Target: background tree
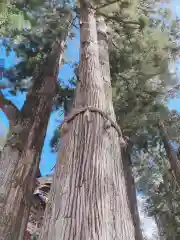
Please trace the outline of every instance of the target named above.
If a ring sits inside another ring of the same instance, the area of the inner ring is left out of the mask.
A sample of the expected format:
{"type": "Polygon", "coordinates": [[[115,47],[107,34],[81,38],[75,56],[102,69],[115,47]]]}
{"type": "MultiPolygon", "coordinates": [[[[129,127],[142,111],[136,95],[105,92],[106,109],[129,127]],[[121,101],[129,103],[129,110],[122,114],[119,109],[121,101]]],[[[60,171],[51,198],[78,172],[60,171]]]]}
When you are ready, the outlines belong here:
{"type": "Polygon", "coordinates": [[[166,156],[165,150],[161,142],[157,142],[157,145],[152,147],[150,144],[148,152],[137,152],[138,156],[135,161],[140,161],[140,164],[136,164],[136,170],[138,174],[138,182],[137,186],[146,194],[147,200],[146,205],[146,209],[149,215],[155,217],[159,231],[159,235],[164,239],[178,239],[179,234],[178,225],[178,204],[175,199],[178,199],[179,191],[177,188],[177,184],[172,176],[171,170],[169,172],[168,160],[166,156]]]}
{"type": "MultiPolygon", "coordinates": [[[[41,6],[39,13],[42,18],[46,16],[47,24],[49,16],[50,23],[43,28],[45,32],[39,34],[47,34],[49,26],[58,16],[61,21],[61,28],[56,29],[57,37],[50,42],[42,44],[42,48],[50,49],[46,52],[42,52],[39,59],[37,59],[36,45],[32,47],[32,43],[37,43],[38,35],[36,31],[37,37],[33,42],[30,38],[29,32],[26,36],[27,31],[21,34],[24,38],[15,49],[16,51],[20,50],[21,55],[23,47],[24,59],[18,65],[15,73],[11,70],[6,73],[12,73],[10,76],[10,80],[14,83],[13,88],[23,90],[16,80],[16,77],[28,77],[27,70],[33,69],[33,63],[37,65],[39,63],[40,66],[36,70],[32,79],[32,86],[28,93],[27,98],[21,111],[20,112],[16,109],[17,114],[11,122],[11,129],[10,136],[7,141],[1,156],[1,209],[2,213],[0,230],[2,238],[7,239],[7,235],[10,239],[12,236],[17,238],[22,239],[25,228],[28,218],[28,214],[30,207],[30,197],[33,191],[36,175],[39,165],[39,159],[49,119],[53,104],[53,97],[55,96],[59,64],[61,60],[68,34],[68,30],[71,25],[70,12],[67,8],[59,9],[49,9],[49,15],[43,15],[42,13],[43,7],[41,6]],[[29,68],[26,64],[30,62],[30,60],[34,60],[29,68]],[[19,69],[18,66],[21,66],[21,75],[17,73],[19,69]],[[22,66],[27,71],[22,73],[22,66]],[[61,34],[64,29],[66,29],[66,33],[61,34]],[[38,138],[34,138],[39,131],[38,138]],[[28,48],[29,46],[29,52],[24,51],[28,48]],[[34,55],[29,54],[35,51],[34,55]],[[61,10],[61,16],[59,14],[61,10]],[[53,15],[55,19],[52,19],[53,15]],[[28,45],[28,41],[31,43],[28,45]]],[[[40,22],[39,27],[43,24],[42,19],[39,19],[40,22]]],[[[38,8],[35,16],[38,12],[38,8]]],[[[7,41],[5,43],[9,45],[7,41]]]]}

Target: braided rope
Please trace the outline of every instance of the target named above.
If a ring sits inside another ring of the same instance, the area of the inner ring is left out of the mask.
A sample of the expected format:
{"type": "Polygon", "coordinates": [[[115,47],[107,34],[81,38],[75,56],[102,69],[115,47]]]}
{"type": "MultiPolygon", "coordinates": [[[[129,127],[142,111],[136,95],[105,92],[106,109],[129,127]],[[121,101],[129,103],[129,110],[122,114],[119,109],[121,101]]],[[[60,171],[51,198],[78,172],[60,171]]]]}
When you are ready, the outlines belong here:
{"type": "Polygon", "coordinates": [[[64,121],[62,123],[61,127],[63,127],[63,124],[68,123],[73,120],[76,116],[82,113],[85,113],[87,111],[93,112],[97,112],[101,114],[104,118],[109,121],[110,125],[115,128],[118,133],[119,136],[122,137],[123,137],[122,132],[120,128],[117,123],[113,121],[109,115],[102,110],[96,107],[90,106],[85,106],[87,107],[83,107],[76,109],[74,108],[67,117],[65,117],[64,121]]]}

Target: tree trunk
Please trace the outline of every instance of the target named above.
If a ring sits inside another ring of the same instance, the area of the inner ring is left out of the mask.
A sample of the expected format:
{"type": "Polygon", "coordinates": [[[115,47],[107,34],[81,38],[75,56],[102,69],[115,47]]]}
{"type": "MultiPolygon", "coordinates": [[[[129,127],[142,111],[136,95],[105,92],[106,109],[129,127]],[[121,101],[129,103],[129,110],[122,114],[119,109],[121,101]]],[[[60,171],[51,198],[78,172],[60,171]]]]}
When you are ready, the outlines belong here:
{"type": "Polygon", "coordinates": [[[59,59],[62,55],[64,48],[64,41],[56,43],[51,54],[49,56],[47,61],[43,66],[38,76],[34,80],[34,85],[26,100],[23,108],[21,112],[21,118],[15,127],[19,127],[19,131],[18,135],[15,135],[8,140],[3,152],[3,156],[1,158],[1,166],[0,170],[1,182],[2,183],[0,188],[1,192],[1,200],[0,211],[1,215],[0,222],[0,232],[1,240],[17,239],[22,240],[23,236],[19,238],[19,234],[23,235],[23,231],[21,228],[21,224],[25,227],[27,220],[24,214],[28,217],[30,206],[30,199],[34,189],[34,185],[37,169],[39,166],[39,157],[43,144],[49,118],[51,112],[53,99],[55,91],[59,67],[59,59]]]}
{"type": "Polygon", "coordinates": [[[123,164],[125,175],[127,189],[128,199],[129,208],[130,208],[134,225],[135,229],[135,239],[138,240],[143,240],[143,237],[141,227],[140,219],[138,209],[136,194],[136,190],[135,183],[133,175],[132,168],[131,158],[126,148],[123,148],[122,150],[122,154],[123,164]]]}
{"type": "MultiPolygon", "coordinates": [[[[77,86],[74,107],[62,126],[61,135],[60,155],[57,162],[53,185],[52,209],[49,224],[49,226],[44,226],[40,239],[45,240],[50,240],[54,239],[59,240],[82,240],[86,239],[97,240],[114,240],[135,240],[134,228],[127,202],[127,197],[125,188],[125,184],[118,133],[120,134],[118,127],[109,119],[110,124],[106,122],[108,118],[104,88],[104,84],[100,73],[99,54],[97,43],[97,37],[95,13],[93,9],[81,0],[80,18],[81,50],[80,79],[77,86]],[[111,145],[111,152],[109,150],[111,145]]],[[[47,219],[49,214],[45,214],[47,219]]]]}
{"type": "Polygon", "coordinates": [[[111,81],[110,70],[109,53],[108,44],[107,31],[107,27],[105,22],[103,18],[99,18],[97,22],[98,43],[99,49],[99,58],[101,71],[101,75],[104,83],[104,89],[106,100],[106,111],[113,120],[115,120],[115,114],[112,101],[112,92],[111,81]]]}
{"type": "MultiPolygon", "coordinates": [[[[107,101],[107,111],[113,119],[115,119],[115,115],[112,102],[112,97],[111,80],[110,73],[109,56],[108,45],[107,28],[105,23],[103,19],[99,19],[97,27],[98,33],[99,53],[99,57],[100,61],[101,71],[104,83],[104,88],[107,101]]],[[[128,197],[129,209],[130,209],[135,229],[135,239],[138,240],[143,240],[142,231],[141,231],[139,214],[137,205],[136,192],[135,184],[132,172],[132,169],[130,157],[128,153],[125,148],[122,148],[122,155],[124,171],[126,181],[127,193],[128,197]]]]}
{"type": "MultiPolygon", "coordinates": [[[[16,234],[16,239],[19,240],[25,240],[25,236],[28,223],[30,211],[32,203],[32,199],[33,195],[32,192],[34,191],[35,185],[34,183],[26,194],[27,194],[26,197],[25,195],[26,201],[24,205],[24,201],[21,201],[18,214],[18,219],[15,226],[15,229],[17,229],[16,234]]],[[[40,165],[36,166],[34,166],[34,171],[40,165]]],[[[32,173],[32,176],[36,176],[36,174],[32,173]]],[[[38,160],[37,162],[38,164],[40,162],[38,160]]],[[[31,178],[30,181],[32,181],[31,178]]]]}
{"type": "Polygon", "coordinates": [[[170,139],[169,138],[168,134],[167,134],[163,123],[161,121],[158,126],[159,126],[160,133],[162,138],[162,143],[163,141],[164,146],[169,162],[171,169],[173,172],[175,176],[177,182],[180,187],[180,160],[172,149],[171,144],[169,142],[170,139]]]}

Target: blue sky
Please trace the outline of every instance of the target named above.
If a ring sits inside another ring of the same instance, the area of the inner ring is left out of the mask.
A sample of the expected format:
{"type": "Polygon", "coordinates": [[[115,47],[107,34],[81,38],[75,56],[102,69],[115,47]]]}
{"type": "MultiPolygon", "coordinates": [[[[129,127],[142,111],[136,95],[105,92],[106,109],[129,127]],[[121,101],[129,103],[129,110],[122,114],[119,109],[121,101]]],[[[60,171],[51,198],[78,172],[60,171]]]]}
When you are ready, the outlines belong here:
{"type": "MultiPolygon", "coordinates": [[[[51,115],[49,122],[47,131],[44,145],[42,153],[41,160],[40,168],[42,175],[46,175],[51,173],[51,170],[55,164],[57,155],[56,153],[51,153],[49,143],[50,140],[56,127],[60,124],[60,120],[61,121],[63,116],[60,116],[60,112],[56,112],[51,115]]],[[[73,40],[69,40],[67,50],[65,56],[66,58],[71,60],[73,62],[71,63],[78,61],[79,57],[79,34],[76,30],[76,36],[73,40]]],[[[5,67],[9,67],[16,64],[17,60],[16,56],[12,53],[7,58],[3,48],[0,48],[0,57],[5,59],[5,67]]],[[[66,81],[71,78],[73,74],[73,70],[71,66],[67,64],[60,70],[59,77],[60,78],[64,81],[66,81]]],[[[13,95],[13,97],[7,94],[7,91],[4,91],[4,93],[20,110],[25,100],[26,96],[25,94],[18,94],[15,98],[13,95]]],[[[180,111],[180,101],[179,99],[177,100],[171,100],[169,103],[169,108],[171,109],[175,109],[179,111],[180,111]]],[[[0,111],[0,118],[4,124],[8,127],[8,121],[6,117],[3,113],[4,112],[0,111]]],[[[176,7],[175,11],[176,11],[177,16],[180,11],[180,7],[178,8],[176,7]]],[[[179,6],[178,0],[174,0],[174,4],[173,5],[179,6]]]]}

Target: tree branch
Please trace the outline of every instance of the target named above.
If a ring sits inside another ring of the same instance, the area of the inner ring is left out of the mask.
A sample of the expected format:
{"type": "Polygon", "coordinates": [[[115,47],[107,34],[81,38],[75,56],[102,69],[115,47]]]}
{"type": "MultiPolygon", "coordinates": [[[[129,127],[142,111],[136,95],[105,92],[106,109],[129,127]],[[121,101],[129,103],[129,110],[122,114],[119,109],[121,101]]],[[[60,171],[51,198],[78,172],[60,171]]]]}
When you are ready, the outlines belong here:
{"type": "Polygon", "coordinates": [[[0,92],[0,109],[5,113],[7,117],[10,121],[14,121],[16,119],[17,115],[19,115],[20,112],[18,108],[9,100],[5,99],[4,95],[0,92]]]}
{"type": "Polygon", "coordinates": [[[0,83],[0,90],[1,90],[12,87],[13,85],[9,83],[0,83]]]}
{"type": "Polygon", "coordinates": [[[118,23],[126,25],[128,25],[128,24],[140,26],[140,23],[138,21],[126,20],[121,19],[123,18],[119,18],[116,16],[108,16],[105,14],[101,12],[98,12],[97,14],[103,17],[108,21],[112,21],[113,20],[118,23]]]}
{"type": "Polygon", "coordinates": [[[96,8],[96,10],[99,10],[106,7],[119,2],[117,1],[119,0],[114,0],[114,1],[102,4],[102,5],[96,8]]]}

